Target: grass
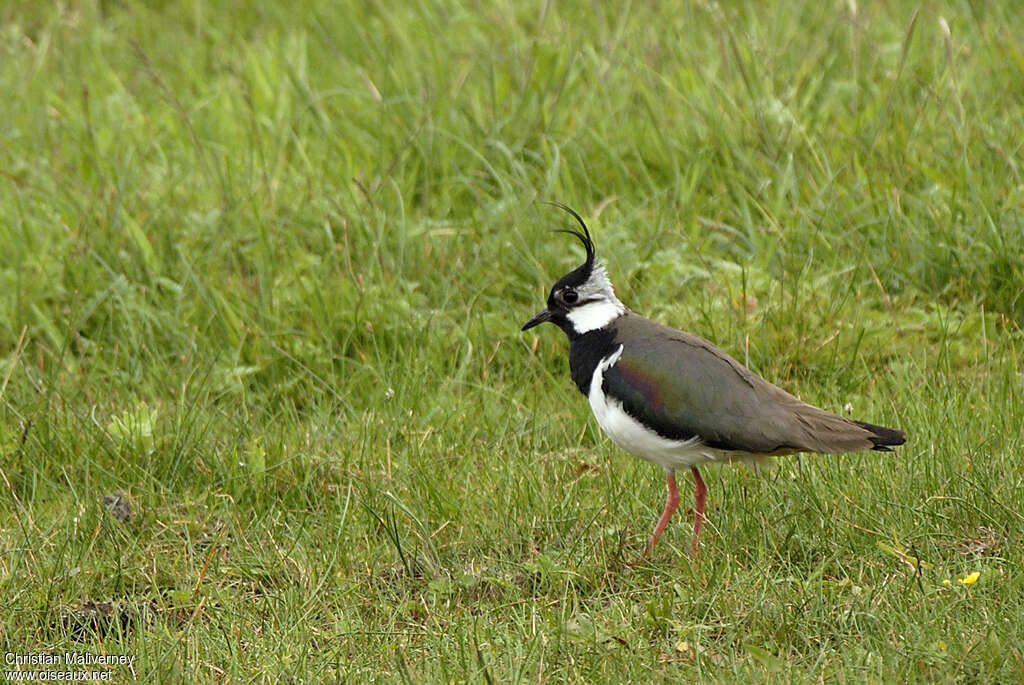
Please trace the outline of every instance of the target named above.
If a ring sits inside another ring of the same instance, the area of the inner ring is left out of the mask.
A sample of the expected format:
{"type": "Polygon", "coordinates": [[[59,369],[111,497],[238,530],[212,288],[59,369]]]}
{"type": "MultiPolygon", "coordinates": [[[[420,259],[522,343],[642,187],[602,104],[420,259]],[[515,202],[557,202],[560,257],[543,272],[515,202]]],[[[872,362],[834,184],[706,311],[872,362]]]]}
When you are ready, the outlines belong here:
{"type": "Polygon", "coordinates": [[[8,3],[0,12],[0,245],[0,639],[4,652],[133,655],[114,677],[150,681],[641,681],[1018,682],[1024,680],[1024,512],[1022,330],[1024,323],[1024,56],[1013,3],[690,3],[677,9],[655,3],[423,4],[132,2],[8,3]],[[568,377],[565,338],[552,328],[518,332],[555,280],[580,260],[578,245],[549,231],[569,224],[542,199],[566,201],[587,218],[622,300],[641,313],[711,338],[763,375],[817,404],[908,431],[900,453],[784,458],[767,474],[708,467],[709,517],[701,560],[690,559],[686,504],[648,563],[633,564],[663,504],[661,473],[608,444],[568,377]]]}

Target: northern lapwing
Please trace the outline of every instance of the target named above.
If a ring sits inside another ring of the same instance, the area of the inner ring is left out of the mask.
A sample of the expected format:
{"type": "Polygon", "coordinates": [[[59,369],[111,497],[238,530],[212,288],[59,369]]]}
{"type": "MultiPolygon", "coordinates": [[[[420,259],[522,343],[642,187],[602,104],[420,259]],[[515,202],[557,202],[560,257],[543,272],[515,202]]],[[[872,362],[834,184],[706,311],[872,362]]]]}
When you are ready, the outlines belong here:
{"type": "Polygon", "coordinates": [[[695,335],[656,323],[629,310],[616,296],[602,264],[596,258],[594,245],[584,220],[572,209],[559,203],[551,203],[572,214],[583,230],[560,230],[581,240],[586,252],[586,262],[557,281],[550,291],[546,308],[522,325],[524,331],[544,322],[554,323],[568,335],[571,378],[588,400],[600,427],[621,449],[664,468],[668,490],[666,504],[642,555],[650,554],[679,503],[674,470],[689,466],[695,481],[695,516],[691,549],[696,557],[705,507],[706,488],[697,467],[708,462],[764,462],[764,458],[801,452],[836,453],[863,450],[887,451],[905,442],[905,432],[845,418],[807,404],[755,374],[709,341],[695,335]]]}

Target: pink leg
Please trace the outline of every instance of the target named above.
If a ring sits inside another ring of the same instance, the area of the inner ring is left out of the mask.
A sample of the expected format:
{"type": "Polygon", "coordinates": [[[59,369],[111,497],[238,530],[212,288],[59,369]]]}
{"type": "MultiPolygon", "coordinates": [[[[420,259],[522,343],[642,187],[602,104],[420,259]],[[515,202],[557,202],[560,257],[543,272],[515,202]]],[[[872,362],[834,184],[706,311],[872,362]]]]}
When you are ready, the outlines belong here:
{"type": "Polygon", "coordinates": [[[695,482],[695,519],[693,528],[692,547],[692,553],[695,558],[699,555],[698,541],[704,517],[706,494],[707,490],[698,470],[694,465],[691,469],[695,482]]]}
{"type": "Polygon", "coordinates": [[[673,470],[666,473],[668,492],[665,507],[662,514],[657,523],[655,530],[650,538],[643,554],[644,557],[650,554],[667,525],[669,520],[679,504],[679,498],[673,470]]]}

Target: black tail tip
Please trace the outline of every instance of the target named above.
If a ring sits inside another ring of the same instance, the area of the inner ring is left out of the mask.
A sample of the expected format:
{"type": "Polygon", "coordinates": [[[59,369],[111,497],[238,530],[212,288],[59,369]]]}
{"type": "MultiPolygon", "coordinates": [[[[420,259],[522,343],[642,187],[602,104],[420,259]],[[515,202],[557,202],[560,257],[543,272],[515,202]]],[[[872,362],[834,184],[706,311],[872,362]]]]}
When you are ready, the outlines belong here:
{"type": "Polygon", "coordinates": [[[872,450],[889,452],[893,451],[890,447],[902,445],[906,442],[906,435],[904,431],[876,425],[860,421],[855,421],[856,424],[872,433],[869,437],[873,445],[872,450]]]}

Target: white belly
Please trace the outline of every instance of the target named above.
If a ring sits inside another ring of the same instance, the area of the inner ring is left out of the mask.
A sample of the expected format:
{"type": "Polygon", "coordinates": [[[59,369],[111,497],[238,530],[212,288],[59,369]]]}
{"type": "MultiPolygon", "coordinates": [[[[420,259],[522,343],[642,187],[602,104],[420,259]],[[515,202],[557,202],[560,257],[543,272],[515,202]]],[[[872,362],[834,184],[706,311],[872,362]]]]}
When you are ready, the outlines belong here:
{"type": "Polygon", "coordinates": [[[606,395],[603,390],[603,373],[617,362],[622,352],[621,344],[617,350],[599,363],[593,374],[588,395],[590,405],[601,429],[614,443],[627,452],[658,465],[667,471],[682,467],[694,466],[713,461],[760,461],[753,455],[730,452],[704,446],[699,437],[683,440],[673,440],[665,438],[643,425],[625,412],[621,402],[606,395]]]}

